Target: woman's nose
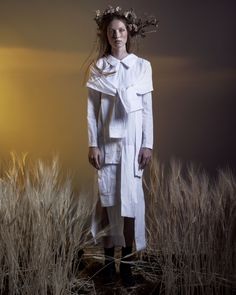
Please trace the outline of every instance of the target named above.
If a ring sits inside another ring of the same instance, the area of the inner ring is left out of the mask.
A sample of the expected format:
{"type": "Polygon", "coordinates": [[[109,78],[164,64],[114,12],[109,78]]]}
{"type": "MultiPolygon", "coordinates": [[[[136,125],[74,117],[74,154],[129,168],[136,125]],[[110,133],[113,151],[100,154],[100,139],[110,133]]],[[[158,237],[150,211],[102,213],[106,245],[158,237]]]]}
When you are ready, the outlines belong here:
{"type": "Polygon", "coordinates": [[[119,32],[118,31],[114,31],[113,34],[113,38],[118,38],[119,36],[119,32]]]}

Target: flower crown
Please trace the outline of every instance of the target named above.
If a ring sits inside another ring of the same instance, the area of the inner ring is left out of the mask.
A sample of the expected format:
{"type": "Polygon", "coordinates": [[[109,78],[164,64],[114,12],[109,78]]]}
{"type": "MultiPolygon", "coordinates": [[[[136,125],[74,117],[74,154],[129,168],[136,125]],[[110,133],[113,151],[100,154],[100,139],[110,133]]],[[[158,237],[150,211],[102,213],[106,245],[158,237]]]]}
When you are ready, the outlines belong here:
{"type": "Polygon", "coordinates": [[[96,15],[94,19],[98,26],[98,31],[101,31],[102,25],[103,23],[108,17],[113,16],[123,17],[126,19],[129,32],[130,32],[131,37],[133,37],[139,35],[142,37],[146,37],[146,33],[156,32],[156,30],[149,30],[150,26],[151,27],[157,28],[158,24],[158,22],[156,18],[152,16],[149,16],[144,19],[138,18],[135,13],[132,9],[126,11],[122,11],[121,7],[117,6],[116,8],[111,7],[113,6],[108,6],[102,14],[99,9],[96,11],[96,15]]]}

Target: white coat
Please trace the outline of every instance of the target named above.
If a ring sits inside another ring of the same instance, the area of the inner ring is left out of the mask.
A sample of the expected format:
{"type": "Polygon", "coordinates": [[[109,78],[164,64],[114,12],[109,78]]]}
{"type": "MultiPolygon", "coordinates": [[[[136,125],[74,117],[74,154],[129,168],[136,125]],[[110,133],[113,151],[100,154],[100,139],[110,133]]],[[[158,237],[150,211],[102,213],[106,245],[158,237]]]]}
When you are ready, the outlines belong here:
{"type": "Polygon", "coordinates": [[[90,73],[90,77],[87,83],[89,89],[88,102],[88,134],[89,146],[100,147],[102,154],[102,167],[98,172],[98,182],[101,205],[105,207],[109,207],[116,206],[118,193],[120,200],[120,215],[135,218],[135,238],[137,251],[144,248],[146,244],[145,237],[145,216],[144,199],[141,179],[143,171],[138,169],[138,155],[141,147],[153,148],[153,128],[152,105],[152,98],[151,93],[153,89],[152,82],[152,72],[150,63],[147,60],[140,58],[133,54],[130,54],[120,61],[111,55],[102,58],[97,62],[96,66],[91,67],[90,73]],[[116,165],[120,165],[120,177],[119,182],[112,171],[116,165]]]}

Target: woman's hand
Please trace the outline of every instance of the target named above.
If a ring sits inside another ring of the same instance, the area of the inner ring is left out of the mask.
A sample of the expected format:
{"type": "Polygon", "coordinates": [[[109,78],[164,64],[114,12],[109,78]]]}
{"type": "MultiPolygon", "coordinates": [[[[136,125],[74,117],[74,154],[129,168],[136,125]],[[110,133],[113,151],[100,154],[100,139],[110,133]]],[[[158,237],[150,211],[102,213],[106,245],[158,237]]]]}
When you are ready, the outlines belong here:
{"type": "Polygon", "coordinates": [[[99,170],[101,165],[101,152],[99,148],[97,147],[89,147],[88,158],[89,161],[92,166],[99,170]]]}
{"type": "Polygon", "coordinates": [[[144,148],[140,148],[139,154],[138,157],[139,169],[144,169],[146,166],[150,161],[152,156],[152,149],[147,148],[143,147],[144,148]]]}

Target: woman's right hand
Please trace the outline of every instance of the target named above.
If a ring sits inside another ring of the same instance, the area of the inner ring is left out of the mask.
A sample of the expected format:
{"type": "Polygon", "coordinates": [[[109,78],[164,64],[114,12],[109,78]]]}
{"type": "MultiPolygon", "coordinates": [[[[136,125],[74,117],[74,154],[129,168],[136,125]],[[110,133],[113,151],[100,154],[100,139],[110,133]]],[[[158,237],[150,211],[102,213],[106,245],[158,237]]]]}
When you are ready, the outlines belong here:
{"type": "Polygon", "coordinates": [[[97,147],[89,147],[88,157],[90,164],[94,167],[99,170],[101,166],[101,152],[99,148],[97,147]]]}

